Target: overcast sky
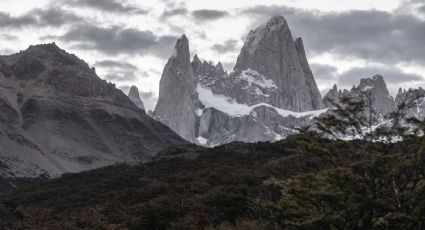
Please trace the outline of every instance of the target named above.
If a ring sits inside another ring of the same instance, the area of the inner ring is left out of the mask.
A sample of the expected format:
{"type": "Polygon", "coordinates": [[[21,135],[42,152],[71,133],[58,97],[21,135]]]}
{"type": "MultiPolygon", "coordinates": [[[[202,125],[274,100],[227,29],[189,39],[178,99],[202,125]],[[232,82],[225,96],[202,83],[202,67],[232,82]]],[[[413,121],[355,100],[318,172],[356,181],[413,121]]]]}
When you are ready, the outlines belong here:
{"type": "Polygon", "coordinates": [[[62,48],[80,57],[96,68],[99,76],[114,83],[126,92],[133,83],[141,90],[146,107],[152,109],[158,94],[159,82],[163,67],[171,54],[176,40],[184,33],[188,36],[192,54],[197,54],[202,59],[215,62],[221,61],[227,70],[231,71],[248,32],[268,20],[271,16],[280,15],[285,16],[294,35],[303,37],[308,57],[320,89],[324,94],[335,83],[342,88],[349,88],[363,78],[379,73],[383,75],[392,94],[400,87],[406,88],[424,86],[425,78],[425,0],[266,0],[190,0],[182,1],[160,0],[1,0],[0,19],[0,54],[9,54],[25,49],[32,44],[55,42],[62,48]]]}

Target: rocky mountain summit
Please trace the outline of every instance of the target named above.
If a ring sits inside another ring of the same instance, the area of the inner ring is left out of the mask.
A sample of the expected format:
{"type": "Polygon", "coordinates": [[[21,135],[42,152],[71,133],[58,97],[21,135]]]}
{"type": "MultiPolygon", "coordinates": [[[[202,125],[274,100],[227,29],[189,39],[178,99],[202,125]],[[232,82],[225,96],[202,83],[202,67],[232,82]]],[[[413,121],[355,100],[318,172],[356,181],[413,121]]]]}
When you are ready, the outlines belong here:
{"type": "Polygon", "coordinates": [[[56,176],[68,172],[76,172],[95,168],[120,162],[134,162],[148,160],[158,151],[170,146],[186,142],[167,127],[147,116],[144,111],[140,109],[124,94],[112,84],[100,79],[96,74],[95,70],[74,55],[68,53],[53,44],[32,46],[26,50],[16,54],[0,57],[0,177],[7,178],[30,178],[45,175],[49,177],[56,176]]]}
{"type": "Polygon", "coordinates": [[[129,99],[139,108],[145,111],[145,108],[143,102],[140,97],[138,88],[135,86],[131,86],[130,90],[128,94],[129,99]]]}
{"type": "Polygon", "coordinates": [[[298,38],[294,41],[288,25],[283,16],[274,16],[267,23],[249,32],[244,45],[238,58],[232,74],[231,79],[245,81],[249,83],[266,82],[270,84],[262,85],[267,87],[261,87],[269,90],[265,93],[255,90],[254,94],[257,93],[261,95],[257,100],[253,100],[239,92],[240,88],[236,84],[232,84],[233,88],[230,92],[234,92],[233,98],[237,99],[238,103],[245,103],[249,105],[260,103],[266,103],[278,108],[284,109],[297,112],[302,112],[321,109],[325,108],[323,102],[307,60],[302,39],[298,38]]]}
{"type": "Polygon", "coordinates": [[[189,43],[187,38],[184,34],[177,42],[175,46],[175,55],[170,58],[164,68],[162,76],[160,81],[159,98],[155,109],[154,114],[159,120],[168,126],[178,134],[187,140],[193,140],[193,138],[196,134],[196,130],[195,130],[197,117],[196,112],[198,105],[197,103],[198,99],[196,92],[197,79],[194,72],[190,59],[189,43]]]}
{"type": "Polygon", "coordinates": [[[338,90],[336,85],[325,95],[323,99],[328,108],[333,108],[332,102],[338,103],[342,97],[361,98],[368,103],[370,103],[373,108],[377,114],[381,117],[395,110],[396,104],[394,99],[389,93],[385,82],[383,76],[379,75],[376,75],[370,78],[365,78],[361,79],[359,85],[354,87],[350,90],[338,90]]]}
{"type": "Polygon", "coordinates": [[[242,49],[232,74],[225,72],[221,63],[214,65],[210,62],[202,61],[196,54],[190,62],[190,53],[189,42],[185,34],[178,40],[175,47],[175,54],[168,61],[164,69],[160,84],[159,99],[154,114],[157,119],[167,125],[185,139],[198,144],[213,146],[234,141],[243,141],[250,142],[279,140],[294,132],[294,128],[310,123],[312,117],[317,116],[326,111],[323,101],[307,61],[301,38],[294,40],[285,19],[279,15],[272,18],[265,24],[250,32],[242,49]]]}

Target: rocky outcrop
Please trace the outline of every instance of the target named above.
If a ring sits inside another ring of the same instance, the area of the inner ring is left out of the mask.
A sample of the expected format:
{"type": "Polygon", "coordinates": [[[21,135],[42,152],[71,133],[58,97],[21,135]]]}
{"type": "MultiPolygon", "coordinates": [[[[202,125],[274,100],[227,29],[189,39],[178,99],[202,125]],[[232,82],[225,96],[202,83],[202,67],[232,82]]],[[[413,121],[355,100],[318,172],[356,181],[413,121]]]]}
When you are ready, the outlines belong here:
{"type": "Polygon", "coordinates": [[[191,64],[192,64],[194,74],[199,77],[200,76],[217,77],[221,77],[227,75],[227,74],[226,70],[225,72],[222,65],[220,61],[215,67],[212,63],[209,63],[205,61],[201,62],[197,55],[195,55],[191,64]]]}
{"type": "MultiPolygon", "coordinates": [[[[359,85],[354,87],[350,90],[338,91],[336,84],[324,97],[324,101],[329,108],[332,108],[333,106],[331,102],[338,103],[342,97],[346,96],[346,97],[363,99],[366,104],[371,104],[374,111],[378,116],[382,117],[391,112],[395,110],[395,102],[393,97],[389,94],[384,78],[380,75],[375,75],[374,77],[361,79],[359,85]]],[[[367,113],[370,111],[366,111],[367,113]]]]}
{"type": "Polygon", "coordinates": [[[190,64],[189,57],[190,52],[187,39],[184,35],[177,41],[175,55],[170,58],[164,69],[160,84],[160,93],[154,116],[187,140],[204,145],[213,146],[234,141],[243,141],[250,142],[279,140],[294,132],[296,128],[308,123],[313,117],[325,112],[325,107],[308,64],[301,39],[293,40],[290,30],[283,17],[273,17],[268,23],[250,32],[232,73],[225,72],[221,63],[214,64],[210,62],[202,61],[196,54],[190,64]]]}
{"type": "Polygon", "coordinates": [[[145,108],[143,102],[140,97],[138,88],[135,86],[131,86],[130,90],[128,94],[129,99],[139,108],[145,111],[145,108]]]}
{"type": "Polygon", "coordinates": [[[149,160],[159,151],[166,147],[186,142],[167,127],[147,116],[144,111],[136,107],[129,98],[113,85],[101,79],[96,75],[95,70],[91,68],[83,61],[59,48],[54,44],[33,46],[26,50],[14,55],[0,56],[0,177],[37,177],[41,175],[56,176],[68,172],[75,172],[92,169],[120,162],[135,162],[149,160]]]}
{"type": "Polygon", "coordinates": [[[336,84],[334,84],[334,86],[329,91],[323,98],[323,102],[325,103],[326,107],[331,108],[333,107],[333,103],[339,102],[340,97],[342,97],[342,92],[338,90],[338,88],[336,84]]]}

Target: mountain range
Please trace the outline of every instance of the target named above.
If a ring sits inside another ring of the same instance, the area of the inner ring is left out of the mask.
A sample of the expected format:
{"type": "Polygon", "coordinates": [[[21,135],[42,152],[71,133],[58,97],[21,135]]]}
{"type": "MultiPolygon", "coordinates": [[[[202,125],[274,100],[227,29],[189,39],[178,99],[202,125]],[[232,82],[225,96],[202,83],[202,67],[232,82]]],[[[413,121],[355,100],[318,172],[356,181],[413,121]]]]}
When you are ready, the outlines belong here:
{"type": "MultiPolygon", "coordinates": [[[[281,16],[274,16],[268,22],[249,32],[232,72],[228,73],[224,71],[221,63],[214,65],[206,61],[201,61],[197,54],[190,61],[190,51],[188,38],[184,35],[176,42],[174,54],[168,61],[164,69],[160,83],[159,99],[153,114],[155,118],[168,126],[178,134],[190,142],[206,146],[215,146],[235,141],[251,142],[280,140],[296,132],[296,128],[313,124],[313,118],[327,113],[329,109],[333,108],[331,101],[337,102],[344,96],[355,98],[363,97],[366,92],[370,97],[372,106],[381,120],[401,102],[401,98],[412,97],[413,90],[405,91],[401,90],[395,99],[389,94],[383,77],[379,74],[370,78],[361,79],[359,85],[354,87],[350,90],[339,91],[336,85],[322,98],[307,60],[302,38],[294,39],[285,18],[281,16]]],[[[409,115],[424,114],[423,105],[421,105],[420,112],[409,111],[409,115]]]]}
{"type": "MultiPolygon", "coordinates": [[[[164,149],[188,143],[211,147],[235,141],[250,142],[268,141],[273,142],[284,139],[289,135],[297,133],[296,128],[313,124],[314,118],[329,113],[333,108],[331,101],[337,102],[344,96],[357,98],[367,94],[380,121],[406,99],[415,98],[418,91],[400,89],[395,99],[389,94],[383,76],[379,75],[364,79],[350,90],[339,90],[336,85],[322,98],[307,60],[302,38],[293,38],[285,17],[276,16],[249,33],[231,74],[225,71],[222,64],[203,61],[195,54],[192,59],[188,39],[184,34],[176,41],[174,53],[165,66],[160,82],[159,97],[155,110],[146,112],[137,87],[132,86],[127,96],[110,83],[98,77],[95,70],[82,60],[52,44],[32,46],[19,53],[7,56],[0,56],[0,184],[3,188],[17,187],[35,178],[51,178],[70,172],[79,172],[117,163],[131,163],[149,161],[164,149]]],[[[425,101],[420,101],[416,107],[408,109],[408,116],[425,118],[425,101]]],[[[425,93],[421,87],[418,92],[425,93]]]]}
{"type": "Polygon", "coordinates": [[[185,144],[186,142],[167,127],[151,118],[128,98],[121,90],[116,89],[115,85],[98,78],[94,68],[90,68],[85,62],[61,49],[54,44],[44,44],[30,47],[26,50],[16,54],[0,57],[0,178],[22,178],[55,177],[64,173],[88,170],[121,162],[126,162],[130,163],[150,160],[157,152],[172,145],[185,144]]]}
{"type": "Polygon", "coordinates": [[[55,43],[32,46],[18,53],[0,57],[0,229],[218,229],[423,229],[425,222],[425,135],[425,127],[425,89],[400,89],[395,97],[391,96],[383,76],[379,74],[364,78],[350,89],[339,89],[336,84],[322,98],[307,59],[302,38],[293,38],[285,17],[276,16],[249,33],[231,72],[226,72],[221,62],[208,62],[191,53],[188,38],[184,34],[175,43],[175,50],[165,66],[160,80],[158,101],[154,111],[146,111],[153,104],[142,100],[148,95],[132,85],[127,95],[112,83],[102,80],[86,62],[58,47],[55,43]],[[407,108],[406,116],[422,119],[389,119],[399,106],[419,98],[418,102],[407,108]],[[354,98],[354,110],[342,102],[354,98]],[[381,126],[387,128],[362,135],[366,127],[371,131],[381,126]],[[364,127],[364,113],[374,119],[364,127]],[[302,126],[312,126],[310,130],[299,131],[302,126]]]}

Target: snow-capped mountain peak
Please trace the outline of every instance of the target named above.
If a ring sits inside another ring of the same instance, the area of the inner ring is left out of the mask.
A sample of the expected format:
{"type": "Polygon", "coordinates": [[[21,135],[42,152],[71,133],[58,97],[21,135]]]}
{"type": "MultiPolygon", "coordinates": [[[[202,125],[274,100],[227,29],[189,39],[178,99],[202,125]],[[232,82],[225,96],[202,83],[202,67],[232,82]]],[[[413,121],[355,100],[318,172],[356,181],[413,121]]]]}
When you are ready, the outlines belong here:
{"type": "Polygon", "coordinates": [[[246,141],[257,141],[278,140],[293,132],[295,127],[305,124],[313,117],[325,112],[325,107],[313,76],[308,64],[301,38],[294,41],[286,21],[282,16],[275,16],[263,25],[250,32],[238,58],[233,72],[229,74],[225,72],[220,61],[215,66],[211,62],[203,61],[195,54],[191,63],[186,54],[190,54],[185,36],[177,41],[176,45],[177,55],[171,58],[165,67],[160,85],[160,95],[154,115],[183,137],[192,142],[210,146],[237,140],[246,141]],[[180,49],[184,49],[184,55],[179,55],[180,49]]]}

